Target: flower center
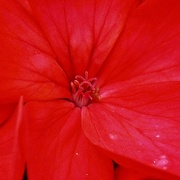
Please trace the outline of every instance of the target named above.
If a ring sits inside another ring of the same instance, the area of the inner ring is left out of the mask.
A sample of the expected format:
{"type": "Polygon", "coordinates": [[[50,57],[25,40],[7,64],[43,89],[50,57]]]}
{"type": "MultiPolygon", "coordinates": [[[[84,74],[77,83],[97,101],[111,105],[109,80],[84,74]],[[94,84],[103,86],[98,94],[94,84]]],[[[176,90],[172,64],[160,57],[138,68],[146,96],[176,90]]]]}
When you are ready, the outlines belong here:
{"type": "Polygon", "coordinates": [[[70,83],[72,95],[72,99],[75,104],[79,107],[82,108],[80,107],[86,106],[93,101],[98,101],[100,100],[99,91],[99,87],[98,89],[95,85],[95,81],[96,83],[97,78],[94,77],[89,79],[87,70],[85,73],[85,76],[83,77],[79,75],[75,76],[75,80],[74,81],[70,83]]]}

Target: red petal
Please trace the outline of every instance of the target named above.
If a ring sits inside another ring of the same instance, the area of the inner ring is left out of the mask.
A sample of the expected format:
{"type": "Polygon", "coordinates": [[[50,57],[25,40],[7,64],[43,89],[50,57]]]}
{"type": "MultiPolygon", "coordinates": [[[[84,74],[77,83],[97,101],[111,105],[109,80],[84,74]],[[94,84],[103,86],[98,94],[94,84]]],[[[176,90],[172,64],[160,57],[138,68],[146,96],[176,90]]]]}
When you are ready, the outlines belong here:
{"type": "Polygon", "coordinates": [[[147,175],[149,174],[144,174],[143,170],[142,172],[135,171],[131,169],[129,169],[122,167],[118,167],[116,170],[115,180],[161,180],[163,179],[159,179],[153,178],[154,177],[147,175]]]}
{"type": "Polygon", "coordinates": [[[180,80],[180,60],[179,62],[180,53],[179,49],[180,45],[180,15],[179,11],[180,7],[180,0],[174,0],[170,1],[168,0],[154,0],[150,1],[144,1],[144,3],[132,13],[127,22],[125,27],[112,52],[109,56],[108,60],[102,69],[102,73],[99,78],[102,84],[110,83],[120,81],[122,81],[134,78],[139,78],[140,81],[144,81],[145,78],[147,82],[148,81],[163,81],[180,80]],[[147,76],[146,78],[143,76],[147,76]]]}
{"type": "Polygon", "coordinates": [[[48,99],[64,97],[70,96],[67,90],[69,86],[67,79],[63,71],[59,66],[55,60],[55,56],[44,35],[38,24],[34,21],[34,17],[31,15],[19,4],[11,0],[9,1],[2,0],[0,3],[0,40],[1,44],[0,49],[0,79],[1,83],[0,92],[0,101],[8,101],[12,102],[17,101],[20,95],[24,95],[25,100],[42,99],[48,99]]]}
{"type": "Polygon", "coordinates": [[[22,118],[22,110],[23,102],[22,97],[16,109],[8,120],[2,124],[1,123],[0,130],[0,175],[1,179],[11,180],[14,179],[22,179],[24,168],[23,154],[21,154],[21,152],[19,140],[20,136],[19,134],[19,130],[22,118]]]}
{"type": "Polygon", "coordinates": [[[74,108],[74,105],[68,102],[64,101],[55,101],[53,102],[46,102],[42,103],[36,102],[26,104],[27,111],[28,137],[29,141],[27,143],[27,165],[28,177],[31,179],[85,179],[87,178],[92,179],[113,179],[113,168],[112,161],[104,155],[102,153],[100,150],[89,142],[82,132],[81,127],[80,108],[74,108]]]}
{"type": "MultiPolygon", "coordinates": [[[[111,50],[121,31],[123,27],[129,11],[133,5],[133,0],[125,1],[127,0],[113,0],[115,1],[103,0],[98,1],[92,0],[86,0],[88,1],[81,0],[77,1],[71,0],[66,1],[52,0],[29,0],[33,10],[34,10],[39,21],[49,38],[51,43],[55,50],[59,58],[59,61],[64,70],[69,74],[69,78],[76,74],[84,74],[84,71],[89,69],[92,73],[96,73],[99,68],[106,58],[108,54],[111,50]]],[[[92,76],[95,74],[91,74],[92,76]]]]}
{"type": "Polygon", "coordinates": [[[86,108],[83,108],[82,114],[83,122],[83,128],[88,138],[95,144],[109,151],[114,153],[113,156],[118,163],[123,164],[132,168],[139,168],[137,165],[134,167],[134,163],[128,160],[122,161],[121,157],[115,156],[115,154],[138,161],[145,164],[167,172],[173,173],[180,176],[180,134],[179,136],[180,128],[179,120],[180,116],[180,83],[171,82],[167,83],[158,83],[135,86],[130,85],[126,87],[119,83],[119,86],[110,86],[108,95],[105,99],[106,93],[101,95],[102,101],[101,99],[102,104],[93,104],[86,108]]]}
{"type": "Polygon", "coordinates": [[[0,125],[9,119],[16,105],[14,104],[0,104],[0,125]]]}
{"type": "Polygon", "coordinates": [[[16,0],[17,4],[20,5],[24,8],[27,10],[25,11],[27,11],[31,14],[33,15],[32,10],[29,4],[28,0],[16,0]],[[19,3],[20,4],[18,4],[18,3],[19,3]]]}
{"type": "MultiPolygon", "coordinates": [[[[120,83],[108,91],[101,95],[101,104],[93,104],[83,109],[82,114],[84,131],[88,138],[95,144],[111,152],[112,158],[119,163],[138,170],[142,165],[137,165],[129,160],[121,160],[126,157],[134,160],[146,165],[180,176],[180,130],[179,117],[180,119],[180,83],[172,82],[167,83],[157,83],[145,85],[134,86],[129,84],[124,85],[120,83]]],[[[159,172],[157,173],[152,170],[152,174],[158,175],[159,172]]],[[[144,166],[143,170],[147,168],[144,166]]]]}
{"type": "Polygon", "coordinates": [[[98,106],[94,105],[84,110],[83,119],[83,125],[85,133],[92,142],[114,153],[110,155],[117,161],[131,168],[142,169],[148,173],[147,168],[143,164],[163,170],[158,172],[153,169],[149,170],[149,173],[165,179],[179,179],[180,173],[180,155],[179,151],[180,147],[180,136],[179,134],[180,128],[179,124],[180,110],[180,63],[179,59],[180,53],[179,49],[180,43],[179,33],[180,25],[179,11],[180,1],[159,1],[146,1],[131,15],[123,32],[109,58],[103,69],[102,74],[99,75],[98,84],[105,87],[100,89],[101,98],[104,103],[98,106]],[[163,174],[163,171],[178,175],[173,177],[169,174],[163,174]],[[117,138],[117,142],[112,140],[117,138]],[[136,161],[141,162],[137,165],[136,161]],[[119,157],[115,155],[119,153],[119,157]],[[134,161],[129,160],[134,158],[134,161]]]}

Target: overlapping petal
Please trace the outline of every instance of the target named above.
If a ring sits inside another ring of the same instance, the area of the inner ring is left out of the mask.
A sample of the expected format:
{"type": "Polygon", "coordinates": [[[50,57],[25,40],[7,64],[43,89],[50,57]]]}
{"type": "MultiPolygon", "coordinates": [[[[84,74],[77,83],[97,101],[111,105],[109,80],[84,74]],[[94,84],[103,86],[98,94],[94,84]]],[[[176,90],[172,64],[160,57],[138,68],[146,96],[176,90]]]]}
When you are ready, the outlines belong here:
{"type": "Polygon", "coordinates": [[[106,62],[101,68],[99,75],[100,86],[102,86],[108,82],[109,84],[114,82],[121,81],[139,78],[136,80],[140,83],[149,82],[176,81],[180,81],[180,63],[179,59],[180,55],[179,47],[180,43],[180,15],[179,10],[180,6],[180,2],[177,0],[170,1],[168,0],[162,1],[164,0],[145,0],[131,15],[128,19],[122,33],[108,58],[106,62]]]}
{"type": "Polygon", "coordinates": [[[49,39],[59,58],[58,61],[71,79],[77,74],[84,74],[84,70],[88,70],[91,75],[93,76],[101,66],[105,60],[109,52],[110,52],[120,33],[121,32],[126,20],[129,12],[134,4],[134,0],[127,0],[129,1],[121,0],[122,1],[116,0],[111,1],[107,0],[99,0],[101,1],[89,0],[86,1],[82,0],[77,1],[69,0],[65,1],[53,0],[29,0],[30,4],[49,39]]]}
{"type": "Polygon", "coordinates": [[[27,161],[28,177],[31,179],[84,179],[113,179],[113,166],[112,162],[109,158],[102,154],[100,150],[89,142],[89,141],[84,135],[82,131],[80,117],[80,108],[74,108],[74,104],[64,101],[52,101],[50,102],[42,102],[44,103],[36,102],[29,103],[26,105],[27,125],[28,128],[27,147],[26,151],[27,155],[27,161]]]}
{"type": "Polygon", "coordinates": [[[15,109],[10,111],[10,109],[6,108],[6,113],[8,109],[10,113],[10,117],[5,117],[7,118],[4,122],[0,124],[0,171],[1,179],[9,180],[16,179],[22,179],[23,174],[24,170],[24,159],[20,143],[20,128],[22,120],[22,116],[23,102],[22,97],[19,102],[19,103],[15,109]]]}
{"type": "Polygon", "coordinates": [[[55,60],[56,56],[47,41],[40,27],[33,17],[24,7],[12,0],[8,1],[2,0],[0,3],[0,39],[1,43],[0,50],[0,79],[1,83],[0,90],[0,102],[17,102],[20,95],[24,95],[25,101],[30,100],[37,99],[50,99],[64,97],[68,97],[69,93],[66,91],[69,85],[66,77],[64,72],[59,66],[55,60]]]}
{"type": "Polygon", "coordinates": [[[114,48],[109,56],[109,60],[105,62],[99,74],[98,82],[100,87],[101,104],[95,104],[83,109],[83,128],[85,133],[92,142],[109,151],[119,154],[119,157],[115,157],[111,154],[116,161],[132,168],[141,168],[146,169],[144,164],[154,167],[150,172],[156,176],[167,178],[179,178],[180,166],[179,162],[180,136],[179,137],[180,126],[179,121],[180,115],[179,111],[180,107],[180,63],[179,59],[180,53],[179,49],[180,41],[180,20],[179,15],[180,2],[175,0],[173,1],[153,1],[145,1],[131,14],[123,31],[114,48]],[[162,172],[173,173],[175,177],[167,174],[162,172]],[[136,160],[140,162],[139,167],[135,162],[136,160]],[[163,170],[161,172],[156,171],[155,168],[163,170]],[[135,159],[134,163],[131,159],[135,159]]]}
{"type": "MultiPolygon", "coordinates": [[[[82,116],[83,120],[83,128],[85,133],[93,143],[118,155],[119,156],[111,156],[119,163],[132,168],[140,168],[142,164],[145,164],[164,171],[165,172],[169,172],[180,176],[179,171],[180,173],[180,155],[179,151],[180,147],[180,135],[179,137],[180,125],[179,121],[180,115],[180,84],[170,82],[168,83],[157,83],[145,85],[126,85],[120,84],[110,87],[108,97],[106,93],[101,95],[102,99],[101,104],[93,104],[86,108],[83,108],[83,112],[82,116]],[[140,166],[136,165],[128,159],[123,161],[122,162],[123,157],[126,157],[142,163],[140,166]]],[[[150,173],[154,173],[152,169],[150,173]]]]}

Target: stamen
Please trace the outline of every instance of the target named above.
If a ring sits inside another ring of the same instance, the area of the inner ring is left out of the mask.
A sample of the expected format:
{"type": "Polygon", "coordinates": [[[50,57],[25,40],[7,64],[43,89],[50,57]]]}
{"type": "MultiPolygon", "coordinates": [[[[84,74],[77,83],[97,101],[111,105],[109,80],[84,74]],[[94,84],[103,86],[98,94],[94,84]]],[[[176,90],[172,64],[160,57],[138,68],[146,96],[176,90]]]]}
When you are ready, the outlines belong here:
{"type": "Polygon", "coordinates": [[[83,81],[85,82],[83,82],[78,86],[80,87],[84,87],[82,86],[86,84],[92,89],[90,90],[94,90],[95,89],[93,85],[89,82],[83,81]]]}
{"type": "Polygon", "coordinates": [[[86,72],[85,70],[85,76],[83,77],[79,75],[75,76],[75,80],[74,81],[70,83],[72,94],[72,99],[75,104],[79,107],[87,106],[87,105],[93,101],[98,101],[100,100],[99,91],[99,87],[98,89],[95,85],[96,80],[97,82],[97,78],[94,77],[89,79],[87,70],[86,72]]]}

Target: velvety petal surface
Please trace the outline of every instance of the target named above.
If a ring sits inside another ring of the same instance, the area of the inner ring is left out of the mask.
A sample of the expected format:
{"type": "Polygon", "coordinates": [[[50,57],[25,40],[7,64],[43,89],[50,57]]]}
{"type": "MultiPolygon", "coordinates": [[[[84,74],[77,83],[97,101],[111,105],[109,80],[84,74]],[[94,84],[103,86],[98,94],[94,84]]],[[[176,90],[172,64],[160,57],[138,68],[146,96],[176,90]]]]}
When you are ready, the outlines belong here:
{"type": "Polygon", "coordinates": [[[123,81],[131,79],[135,79],[137,82],[142,83],[172,81],[180,81],[180,60],[179,62],[180,53],[179,49],[180,43],[180,15],[179,11],[180,7],[180,1],[176,0],[157,0],[145,0],[129,17],[123,30],[117,42],[107,60],[102,67],[98,77],[99,77],[99,86],[101,86],[119,81],[123,81]]]}
{"type": "Polygon", "coordinates": [[[83,110],[82,116],[84,132],[93,143],[111,152],[112,157],[119,163],[131,168],[140,169],[166,179],[179,179],[180,173],[180,155],[179,151],[180,147],[180,120],[180,63],[179,59],[180,53],[179,49],[180,43],[180,13],[179,15],[180,2],[175,0],[171,1],[154,0],[150,1],[147,0],[142,3],[131,15],[128,19],[123,31],[110,55],[108,60],[104,63],[99,74],[98,82],[100,89],[101,103],[91,105],[83,110]],[[145,164],[155,168],[147,171],[145,164]],[[177,176],[172,177],[165,173],[163,176],[163,172],[171,173],[177,176]],[[154,169],[162,169],[160,173],[154,169]],[[138,166],[135,161],[139,162],[138,166]],[[119,157],[115,155],[119,153],[119,157]]]}
{"type": "Polygon", "coordinates": [[[0,125],[7,121],[10,117],[12,114],[12,113],[16,106],[16,104],[0,104],[0,125]]]}
{"type": "Polygon", "coordinates": [[[63,97],[68,97],[68,93],[67,89],[69,85],[66,77],[63,71],[60,67],[55,60],[56,56],[47,41],[38,23],[34,19],[33,15],[29,13],[29,11],[23,7],[24,4],[12,0],[8,1],[2,0],[0,3],[0,39],[1,43],[0,50],[0,80],[1,84],[0,89],[0,101],[11,102],[18,101],[19,95],[24,95],[25,101],[28,100],[51,99],[63,97]]]}
{"type": "Polygon", "coordinates": [[[50,41],[59,58],[58,60],[70,79],[74,78],[74,75],[78,74],[83,75],[85,70],[88,70],[91,76],[95,75],[102,64],[105,60],[108,54],[111,50],[121,32],[127,18],[129,12],[134,5],[135,0],[120,0],[122,1],[116,0],[111,1],[107,0],[98,0],[100,1],[92,0],[80,0],[76,1],[72,0],[61,1],[57,0],[29,0],[31,6],[50,41]]]}
{"type": "Polygon", "coordinates": [[[179,120],[180,116],[180,83],[172,82],[166,83],[158,83],[143,85],[136,85],[119,83],[106,89],[104,94],[101,94],[101,103],[94,104],[82,109],[83,129],[88,138],[95,144],[111,152],[112,152],[112,157],[119,163],[130,167],[139,169],[141,166],[136,165],[127,159],[123,160],[125,156],[126,157],[158,169],[161,169],[165,172],[169,172],[180,176],[180,134],[179,136],[180,128],[180,124],[179,120]],[[108,96],[106,93],[108,90],[108,96]]]}
{"type": "Polygon", "coordinates": [[[23,156],[20,145],[20,127],[22,120],[22,116],[23,102],[22,98],[21,98],[17,107],[12,110],[11,111],[12,107],[8,109],[7,107],[5,111],[3,112],[7,112],[9,109],[9,114],[8,118],[5,116],[3,116],[7,118],[4,122],[0,124],[0,178],[6,180],[18,179],[22,179],[24,168],[24,163],[23,156]]]}
{"type": "Polygon", "coordinates": [[[140,172],[130,169],[128,169],[123,167],[119,167],[116,169],[115,176],[115,180],[164,180],[162,179],[153,178],[152,176],[148,176],[150,175],[143,173],[145,172],[140,172]]]}
{"type": "Polygon", "coordinates": [[[28,13],[32,14],[33,17],[33,13],[28,1],[29,0],[16,0],[17,5],[22,6],[24,9],[25,7],[25,9],[28,13]]]}
{"type": "Polygon", "coordinates": [[[80,108],[74,108],[74,104],[64,101],[52,101],[50,102],[45,102],[41,103],[35,102],[29,103],[26,105],[27,125],[27,130],[28,134],[27,139],[27,147],[26,151],[27,155],[27,167],[28,179],[32,180],[36,179],[38,180],[43,179],[47,180],[52,179],[59,179],[63,180],[70,179],[103,179],[108,180],[113,179],[114,175],[114,171],[113,166],[111,159],[107,158],[99,149],[90,143],[83,133],[81,128],[80,113],[80,108]]]}

